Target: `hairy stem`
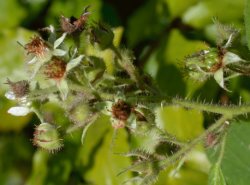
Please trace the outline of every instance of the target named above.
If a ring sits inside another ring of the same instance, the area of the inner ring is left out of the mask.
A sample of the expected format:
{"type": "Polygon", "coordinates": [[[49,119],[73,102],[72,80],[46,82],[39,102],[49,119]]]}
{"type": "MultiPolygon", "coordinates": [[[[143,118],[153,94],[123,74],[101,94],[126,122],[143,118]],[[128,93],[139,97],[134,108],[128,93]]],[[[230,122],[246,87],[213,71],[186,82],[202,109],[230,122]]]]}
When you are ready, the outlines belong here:
{"type": "Polygon", "coordinates": [[[166,160],[161,161],[161,168],[164,169],[170,165],[170,164],[175,162],[176,161],[181,158],[188,152],[198,144],[203,141],[206,137],[208,133],[212,132],[221,127],[227,120],[232,118],[232,116],[227,114],[225,115],[224,115],[212,125],[204,132],[199,136],[190,142],[190,143],[186,145],[180,150],[172,156],[171,157],[166,159],[166,160]]]}
{"type": "Polygon", "coordinates": [[[193,102],[188,101],[179,99],[174,99],[171,101],[175,104],[183,106],[183,107],[195,109],[203,111],[215,113],[224,115],[229,114],[230,114],[233,116],[235,116],[250,113],[250,105],[244,105],[238,106],[234,105],[228,106],[222,106],[209,104],[205,104],[201,103],[193,102]]]}

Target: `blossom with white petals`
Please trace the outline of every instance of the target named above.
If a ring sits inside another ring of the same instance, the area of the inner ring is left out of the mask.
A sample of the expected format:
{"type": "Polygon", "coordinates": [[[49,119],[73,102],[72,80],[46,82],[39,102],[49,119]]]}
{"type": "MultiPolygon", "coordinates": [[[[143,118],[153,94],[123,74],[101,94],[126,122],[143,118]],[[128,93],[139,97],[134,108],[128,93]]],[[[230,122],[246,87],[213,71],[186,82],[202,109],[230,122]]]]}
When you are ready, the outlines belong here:
{"type": "Polygon", "coordinates": [[[9,85],[11,90],[5,93],[5,97],[10,100],[17,100],[19,105],[20,106],[11,107],[8,111],[9,114],[16,116],[24,116],[31,112],[31,109],[29,108],[31,103],[28,101],[27,100],[27,95],[29,91],[29,82],[24,80],[23,81],[13,82],[8,79],[7,82],[8,86],[9,85]]]}
{"type": "MultiPolygon", "coordinates": [[[[28,54],[32,54],[33,56],[31,60],[27,62],[27,63],[31,65],[34,64],[33,74],[31,75],[31,79],[33,79],[42,66],[44,64],[49,61],[54,56],[58,56],[58,57],[66,55],[67,51],[64,50],[59,48],[59,47],[63,42],[67,35],[67,33],[63,33],[61,37],[55,40],[54,39],[50,39],[55,41],[51,41],[52,43],[52,47],[50,43],[45,42],[42,38],[38,36],[34,38],[33,39],[31,42],[25,45],[25,48],[28,52],[28,54]]],[[[56,37],[55,34],[54,29],[51,25],[50,27],[48,30],[49,30],[51,34],[50,38],[54,38],[56,37]]]]}
{"type": "Polygon", "coordinates": [[[70,61],[67,64],[66,62],[63,58],[55,57],[53,56],[50,61],[43,65],[41,69],[42,72],[46,77],[55,81],[59,91],[60,91],[62,99],[65,100],[67,96],[69,89],[68,91],[68,86],[67,82],[65,78],[66,78],[68,72],[79,64],[82,60],[84,56],[85,55],[80,55],[75,58],[72,58],[76,55],[77,51],[75,51],[75,53],[70,61]]]}
{"type": "Polygon", "coordinates": [[[14,93],[11,91],[7,91],[9,92],[5,93],[5,97],[10,100],[17,100],[19,104],[19,106],[15,106],[10,108],[7,112],[12,115],[17,116],[25,116],[29,113],[31,112],[30,105],[31,104],[29,101],[28,102],[26,97],[19,98],[16,98],[14,93]]]}

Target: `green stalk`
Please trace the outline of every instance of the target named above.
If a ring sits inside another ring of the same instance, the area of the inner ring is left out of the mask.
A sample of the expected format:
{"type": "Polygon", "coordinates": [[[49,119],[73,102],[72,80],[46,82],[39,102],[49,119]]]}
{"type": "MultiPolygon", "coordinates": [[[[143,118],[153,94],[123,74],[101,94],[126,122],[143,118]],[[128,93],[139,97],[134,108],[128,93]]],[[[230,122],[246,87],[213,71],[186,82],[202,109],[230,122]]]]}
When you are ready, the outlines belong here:
{"type": "Polygon", "coordinates": [[[250,113],[250,105],[244,105],[238,106],[234,105],[226,106],[222,106],[210,104],[205,104],[201,103],[193,102],[188,101],[179,99],[174,99],[171,101],[175,104],[188,108],[196,109],[202,111],[210,112],[219,114],[226,115],[228,114],[234,116],[250,113]]]}
{"type": "MultiPolygon", "coordinates": [[[[225,115],[224,115],[212,125],[204,132],[199,136],[193,140],[188,144],[187,144],[180,150],[169,158],[168,158],[165,160],[161,161],[161,165],[160,165],[162,169],[164,169],[176,161],[181,158],[187,153],[191,150],[198,144],[204,140],[208,134],[216,130],[222,126],[228,119],[232,119],[232,116],[227,114],[225,115]]],[[[223,154],[222,155],[223,157],[223,154]]]]}

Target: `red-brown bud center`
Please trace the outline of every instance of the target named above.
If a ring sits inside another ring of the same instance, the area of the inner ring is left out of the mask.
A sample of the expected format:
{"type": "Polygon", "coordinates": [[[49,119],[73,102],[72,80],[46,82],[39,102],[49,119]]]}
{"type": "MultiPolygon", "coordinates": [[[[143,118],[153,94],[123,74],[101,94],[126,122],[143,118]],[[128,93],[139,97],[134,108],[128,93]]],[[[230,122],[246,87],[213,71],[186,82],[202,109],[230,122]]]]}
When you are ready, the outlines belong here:
{"type": "Polygon", "coordinates": [[[44,73],[48,78],[56,80],[59,80],[63,78],[66,71],[66,65],[65,61],[57,57],[53,57],[49,62],[45,64],[44,69],[44,73]]]}

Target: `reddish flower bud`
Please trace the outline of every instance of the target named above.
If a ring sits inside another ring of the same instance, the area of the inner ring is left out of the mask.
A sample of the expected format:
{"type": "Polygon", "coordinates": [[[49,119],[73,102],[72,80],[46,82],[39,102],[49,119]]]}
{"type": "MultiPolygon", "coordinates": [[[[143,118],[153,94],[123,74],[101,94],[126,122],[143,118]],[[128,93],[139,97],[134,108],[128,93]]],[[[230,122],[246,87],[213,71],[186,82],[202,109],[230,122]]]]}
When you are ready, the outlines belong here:
{"type": "Polygon", "coordinates": [[[121,121],[126,121],[130,115],[131,111],[131,109],[130,105],[125,102],[121,100],[120,99],[117,103],[113,104],[112,109],[112,116],[117,119],[121,121]]]}
{"type": "Polygon", "coordinates": [[[48,78],[56,80],[61,80],[63,78],[66,71],[66,65],[65,61],[64,61],[61,59],[57,57],[52,57],[51,61],[50,61],[44,65],[44,70],[43,72],[48,78]]]}

